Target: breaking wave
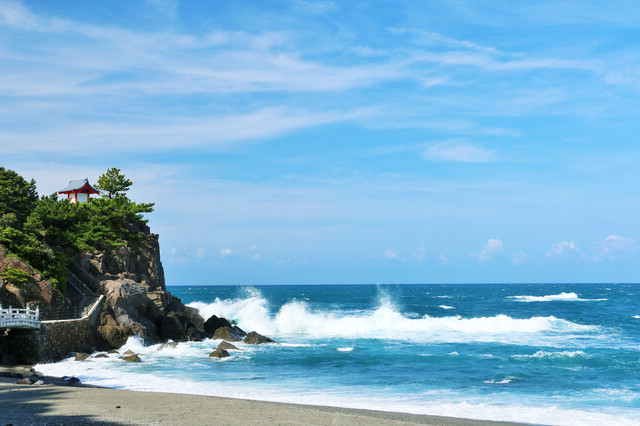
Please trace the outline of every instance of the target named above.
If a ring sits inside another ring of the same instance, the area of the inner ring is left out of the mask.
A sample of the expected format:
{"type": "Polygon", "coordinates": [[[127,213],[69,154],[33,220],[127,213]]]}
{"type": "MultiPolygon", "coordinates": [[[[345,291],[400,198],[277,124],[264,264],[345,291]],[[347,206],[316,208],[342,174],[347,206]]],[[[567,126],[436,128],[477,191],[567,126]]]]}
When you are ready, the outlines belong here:
{"type": "Polygon", "coordinates": [[[315,310],[305,301],[292,300],[279,307],[276,311],[270,312],[269,303],[257,290],[252,290],[245,297],[222,300],[218,298],[212,303],[194,302],[188,305],[199,310],[204,319],[214,315],[224,317],[236,323],[246,331],[256,330],[264,334],[280,337],[325,338],[341,338],[348,339],[361,338],[418,341],[455,342],[480,341],[505,341],[511,339],[523,340],[532,335],[538,336],[542,335],[555,336],[595,331],[598,327],[578,324],[551,316],[540,316],[521,319],[502,314],[486,317],[464,318],[458,315],[454,316],[433,317],[428,315],[416,318],[403,314],[386,296],[381,296],[376,307],[368,310],[352,311],[330,310],[315,310]]]}
{"type": "Polygon", "coordinates": [[[584,299],[579,297],[576,293],[572,292],[569,293],[563,292],[562,293],[553,295],[537,296],[526,295],[516,296],[509,296],[506,298],[514,299],[521,302],[538,302],[561,301],[605,301],[608,299],[584,299]]]}

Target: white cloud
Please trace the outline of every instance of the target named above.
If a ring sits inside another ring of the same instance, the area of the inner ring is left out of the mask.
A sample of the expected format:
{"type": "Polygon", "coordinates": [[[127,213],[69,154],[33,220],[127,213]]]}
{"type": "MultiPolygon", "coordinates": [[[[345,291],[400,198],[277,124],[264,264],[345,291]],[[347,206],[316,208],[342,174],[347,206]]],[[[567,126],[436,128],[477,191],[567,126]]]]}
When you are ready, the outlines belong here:
{"type": "Polygon", "coordinates": [[[232,250],[229,248],[225,248],[227,249],[222,249],[220,250],[220,254],[221,258],[224,258],[232,254],[232,250]]]}
{"type": "Polygon", "coordinates": [[[579,252],[580,248],[573,242],[568,242],[563,240],[552,245],[550,251],[546,253],[545,257],[560,256],[567,253],[575,252],[579,252]]]}
{"type": "Polygon", "coordinates": [[[489,163],[496,160],[495,154],[491,151],[464,141],[456,140],[452,140],[432,145],[422,152],[422,157],[434,161],[451,162],[489,163]]]}
{"type": "Polygon", "coordinates": [[[616,234],[611,234],[604,239],[600,244],[600,251],[594,256],[594,260],[601,261],[607,258],[612,259],[616,259],[621,257],[625,257],[636,251],[636,246],[635,239],[628,237],[621,236],[616,234]]]}
{"type": "Polygon", "coordinates": [[[424,260],[426,253],[426,249],[424,245],[420,245],[422,246],[417,247],[412,255],[412,258],[417,262],[421,262],[424,260]]]}
{"type": "Polygon", "coordinates": [[[502,240],[498,239],[489,239],[485,245],[482,251],[478,253],[471,253],[470,256],[479,259],[477,260],[482,262],[494,259],[496,255],[504,252],[504,245],[502,240]]]}
{"type": "Polygon", "coordinates": [[[392,259],[398,259],[399,257],[397,250],[393,249],[388,249],[382,254],[385,258],[392,259]]]}
{"type": "Polygon", "coordinates": [[[209,149],[225,149],[229,144],[278,136],[297,129],[350,120],[369,114],[368,110],[314,112],[281,108],[267,108],[241,114],[206,117],[149,118],[142,123],[121,123],[117,126],[107,123],[74,123],[62,128],[52,122],[47,130],[35,129],[31,131],[0,131],[0,152],[7,154],[17,153],[26,145],[41,153],[66,151],[87,152],[107,146],[112,151],[161,150],[190,147],[201,147],[209,149]],[[13,143],[1,143],[9,140],[13,143]]]}

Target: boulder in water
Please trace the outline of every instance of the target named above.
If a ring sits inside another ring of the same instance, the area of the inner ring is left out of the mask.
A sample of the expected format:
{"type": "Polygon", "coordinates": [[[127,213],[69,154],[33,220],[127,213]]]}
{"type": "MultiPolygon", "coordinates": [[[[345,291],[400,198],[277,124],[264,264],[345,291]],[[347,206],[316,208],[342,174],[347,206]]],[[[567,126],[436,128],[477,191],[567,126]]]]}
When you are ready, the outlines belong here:
{"type": "Polygon", "coordinates": [[[224,358],[229,357],[230,355],[227,351],[223,349],[217,348],[209,354],[209,357],[224,358]]]}
{"type": "Polygon", "coordinates": [[[127,355],[120,358],[121,359],[128,362],[141,362],[141,361],[138,355],[134,353],[133,354],[127,355]]]}
{"type": "Polygon", "coordinates": [[[158,348],[159,351],[163,350],[167,348],[176,348],[178,344],[177,342],[170,341],[160,345],[158,348]]]}
{"type": "Polygon", "coordinates": [[[75,355],[75,361],[83,361],[89,358],[90,356],[91,355],[86,353],[80,352],[76,352],[75,355]]]}
{"type": "Polygon", "coordinates": [[[212,339],[219,339],[228,341],[237,342],[242,341],[243,335],[237,332],[234,328],[228,326],[224,326],[217,329],[216,330],[213,335],[212,339]]]}
{"type": "Polygon", "coordinates": [[[253,345],[269,343],[279,343],[275,341],[254,331],[252,331],[245,337],[244,342],[244,343],[253,345]]]}
{"type": "Polygon", "coordinates": [[[232,327],[232,325],[229,321],[224,318],[220,318],[214,315],[207,319],[204,323],[204,330],[207,335],[213,335],[216,330],[221,327],[232,327]]]}
{"type": "Polygon", "coordinates": [[[218,345],[218,349],[229,350],[239,350],[237,347],[230,343],[225,341],[223,341],[218,345]]]}

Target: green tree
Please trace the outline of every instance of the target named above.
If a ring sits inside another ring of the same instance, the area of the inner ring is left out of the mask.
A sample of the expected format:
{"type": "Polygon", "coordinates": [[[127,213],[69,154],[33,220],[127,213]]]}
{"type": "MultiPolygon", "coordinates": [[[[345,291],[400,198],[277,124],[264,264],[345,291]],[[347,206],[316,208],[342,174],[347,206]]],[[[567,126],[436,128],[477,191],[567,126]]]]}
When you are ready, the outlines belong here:
{"type": "Polygon", "coordinates": [[[30,274],[20,269],[7,266],[4,272],[0,273],[0,278],[2,278],[4,282],[9,283],[17,287],[21,288],[28,282],[31,277],[30,274]]]}
{"type": "Polygon", "coordinates": [[[97,183],[96,188],[103,192],[102,196],[110,199],[121,196],[124,196],[132,184],[132,182],[120,173],[120,169],[113,167],[100,176],[97,183]]]}
{"type": "Polygon", "coordinates": [[[3,218],[2,222],[6,224],[13,213],[18,224],[22,224],[38,202],[38,198],[34,179],[28,182],[14,171],[0,167],[0,218],[3,218]]]}

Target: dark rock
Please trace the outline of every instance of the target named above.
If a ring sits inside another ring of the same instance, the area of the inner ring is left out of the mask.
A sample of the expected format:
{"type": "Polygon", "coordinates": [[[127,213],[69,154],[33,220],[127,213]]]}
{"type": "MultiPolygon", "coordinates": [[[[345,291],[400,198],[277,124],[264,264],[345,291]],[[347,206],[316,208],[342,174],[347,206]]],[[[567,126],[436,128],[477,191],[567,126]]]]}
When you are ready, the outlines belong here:
{"type": "Polygon", "coordinates": [[[74,377],[64,377],[65,381],[66,382],[68,386],[76,386],[80,384],[81,382],[78,378],[74,377]]]}
{"type": "Polygon", "coordinates": [[[207,319],[204,323],[204,329],[205,333],[209,335],[213,335],[216,330],[221,327],[228,327],[232,328],[233,326],[229,321],[224,318],[220,318],[214,315],[207,319]]]}
{"type": "Polygon", "coordinates": [[[167,348],[176,348],[178,344],[179,343],[171,341],[169,342],[168,342],[161,344],[158,348],[159,351],[163,350],[167,348]]]}
{"type": "Polygon", "coordinates": [[[225,341],[222,341],[218,346],[217,348],[219,349],[226,350],[239,350],[237,347],[230,343],[225,341]]]}
{"type": "Polygon", "coordinates": [[[138,355],[134,353],[134,354],[129,355],[121,357],[119,358],[121,359],[128,362],[141,362],[141,361],[138,355]]]}
{"type": "Polygon", "coordinates": [[[109,358],[107,354],[98,354],[93,357],[94,358],[109,358]]]}
{"type": "Polygon", "coordinates": [[[175,312],[170,312],[169,314],[163,317],[158,320],[158,329],[159,335],[162,340],[166,340],[183,341],[187,340],[185,335],[186,333],[186,319],[182,314],[175,312]]]}
{"type": "Polygon", "coordinates": [[[209,354],[209,357],[224,358],[229,357],[230,355],[227,351],[223,349],[217,348],[209,354]]]}
{"type": "Polygon", "coordinates": [[[13,354],[8,354],[6,353],[1,355],[1,364],[6,365],[16,365],[17,363],[17,359],[15,355],[13,354]]]}
{"type": "Polygon", "coordinates": [[[80,352],[76,352],[75,355],[75,361],[83,361],[89,358],[90,356],[90,354],[80,352]]]}
{"type": "Polygon", "coordinates": [[[136,353],[131,350],[128,350],[122,354],[127,355],[132,355],[136,353]]]}
{"type": "Polygon", "coordinates": [[[219,339],[228,341],[237,342],[242,341],[243,336],[234,329],[227,326],[217,328],[212,337],[214,339],[219,339]]]}
{"type": "Polygon", "coordinates": [[[279,343],[275,341],[258,333],[254,331],[248,334],[245,338],[244,343],[253,345],[269,343],[279,343]]]}

